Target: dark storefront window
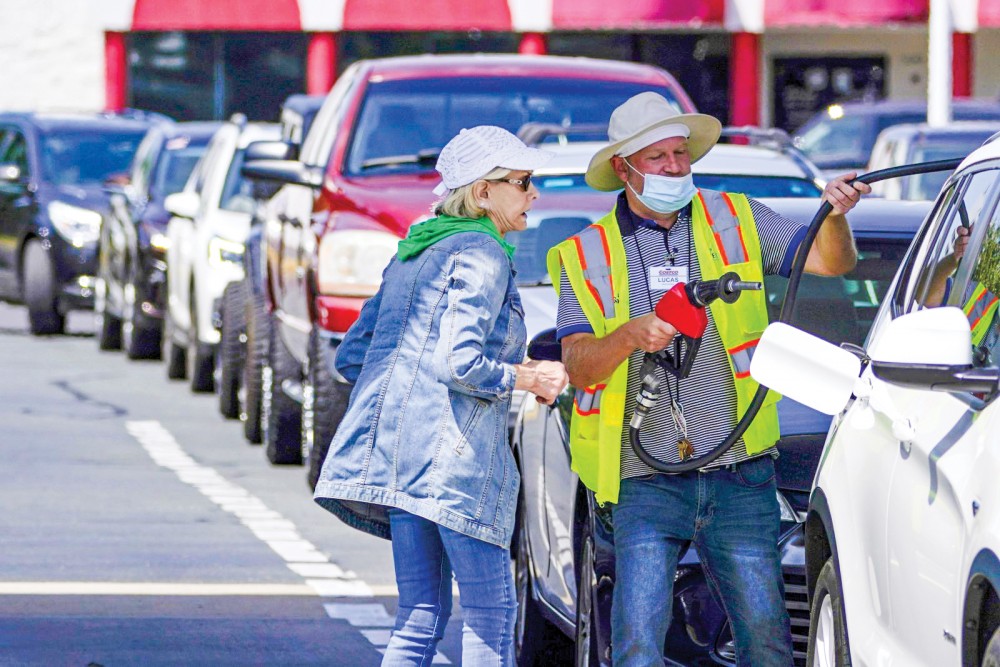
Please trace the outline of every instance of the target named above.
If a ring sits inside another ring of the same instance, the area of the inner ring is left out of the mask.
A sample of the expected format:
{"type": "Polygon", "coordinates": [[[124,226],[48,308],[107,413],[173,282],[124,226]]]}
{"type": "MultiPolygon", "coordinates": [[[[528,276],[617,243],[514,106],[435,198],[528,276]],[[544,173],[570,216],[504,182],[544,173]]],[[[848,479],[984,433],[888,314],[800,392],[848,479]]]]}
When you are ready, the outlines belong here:
{"type": "Polygon", "coordinates": [[[307,35],[300,33],[224,33],[166,32],[162,33],[132,33],[128,40],[129,76],[128,104],[133,107],[164,113],[178,120],[198,120],[225,119],[237,112],[245,113],[250,120],[277,121],[281,103],[287,96],[304,91],[307,35]]]}
{"type": "Polygon", "coordinates": [[[855,57],[786,57],[774,59],[773,74],[773,125],[791,132],[796,130],[816,112],[834,103],[866,99],[871,100],[883,99],[885,91],[885,58],[880,56],[859,56],[855,57]]]}
{"type": "Polygon", "coordinates": [[[642,62],[658,66],[670,72],[687,92],[701,112],[715,116],[725,123],[729,118],[728,100],[729,38],[726,34],[709,33],[696,35],[666,34],[588,33],[559,32],[548,35],[549,53],[554,55],[583,56],[615,60],[642,62]]]}
{"type": "Polygon", "coordinates": [[[465,32],[346,32],[337,35],[338,53],[338,75],[351,64],[359,59],[437,53],[514,53],[518,50],[520,35],[509,33],[483,32],[476,30],[465,32]]]}

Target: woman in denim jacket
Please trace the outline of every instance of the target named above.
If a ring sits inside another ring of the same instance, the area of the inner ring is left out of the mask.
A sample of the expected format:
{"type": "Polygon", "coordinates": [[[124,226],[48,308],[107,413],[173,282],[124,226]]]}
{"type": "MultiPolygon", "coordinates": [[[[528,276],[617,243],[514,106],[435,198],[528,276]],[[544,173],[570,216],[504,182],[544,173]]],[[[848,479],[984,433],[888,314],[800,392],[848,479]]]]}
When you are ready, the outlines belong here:
{"type": "Polygon", "coordinates": [[[380,290],[365,305],[337,351],[336,364],[341,374],[355,384],[349,406],[330,447],[314,494],[317,502],[350,525],[392,541],[399,602],[394,632],[384,655],[382,665],[430,665],[452,609],[452,572],[458,583],[464,612],[463,665],[513,665],[513,629],[516,607],[509,552],[520,479],[508,442],[507,417],[513,389],[530,391],[543,403],[552,403],[569,381],[559,362],[524,361],[526,333],[521,303],[514,281],[511,246],[502,239],[506,232],[525,229],[526,214],[539,193],[530,183],[530,172],[547,161],[549,153],[528,147],[500,127],[482,126],[463,131],[445,146],[436,164],[444,182],[434,192],[443,196],[433,219],[413,226],[384,273],[380,290]]]}

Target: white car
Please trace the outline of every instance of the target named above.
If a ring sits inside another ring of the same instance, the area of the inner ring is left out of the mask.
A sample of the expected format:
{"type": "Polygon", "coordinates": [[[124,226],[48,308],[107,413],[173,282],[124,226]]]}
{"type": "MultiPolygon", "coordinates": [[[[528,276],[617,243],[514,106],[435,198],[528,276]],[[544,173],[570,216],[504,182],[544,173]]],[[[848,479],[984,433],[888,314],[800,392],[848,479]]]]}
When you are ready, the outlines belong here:
{"type": "Polygon", "coordinates": [[[168,246],[167,265],[168,302],[164,338],[164,357],[169,377],[177,379],[188,377],[194,391],[211,391],[213,387],[214,354],[220,341],[217,318],[218,302],[229,282],[242,281],[244,247],[255,205],[252,185],[240,172],[244,153],[249,144],[260,141],[275,142],[281,139],[279,125],[248,122],[241,118],[235,118],[218,129],[182,191],[166,198],[165,207],[172,215],[167,227],[168,246]]]}
{"type": "Polygon", "coordinates": [[[834,416],[811,493],[806,523],[806,572],[811,604],[809,665],[1000,665],[1000,391],[1000,326],[995,295],[1000,293],[1000,141],[992,141],[971,153],[950,177],[904,259],[874,321],[864,348],[849,351],[809,337],[789,326],[775,323],[765,333],[752,362],[752,373],[763,385],[834,416]],[[952,254],[958,226],[971,228],[967,250],[956,266],[952,254]]]}

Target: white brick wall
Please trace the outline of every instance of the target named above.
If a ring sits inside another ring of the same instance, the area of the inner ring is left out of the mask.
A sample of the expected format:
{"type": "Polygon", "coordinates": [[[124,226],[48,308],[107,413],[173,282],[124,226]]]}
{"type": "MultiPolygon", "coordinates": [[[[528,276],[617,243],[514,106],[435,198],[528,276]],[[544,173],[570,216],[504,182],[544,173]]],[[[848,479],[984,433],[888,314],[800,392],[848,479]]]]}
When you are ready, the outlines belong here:
{"type": "Polygon", "coordinates": [[[93,5],[103,0],[0,0],[0,110],[41,109],[45,110],[102,109],[105,103],[104,64],[104,34],[93,5]]]}

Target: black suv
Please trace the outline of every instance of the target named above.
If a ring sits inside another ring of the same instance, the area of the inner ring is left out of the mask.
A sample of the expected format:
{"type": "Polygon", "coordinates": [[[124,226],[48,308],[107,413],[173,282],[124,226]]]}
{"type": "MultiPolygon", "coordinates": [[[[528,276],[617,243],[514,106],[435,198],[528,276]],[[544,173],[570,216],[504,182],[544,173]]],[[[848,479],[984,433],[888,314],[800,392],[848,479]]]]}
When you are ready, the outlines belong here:
{"type": "Polygon", "coordinates": [[[66,311],[92,308],[94,279],[97,266],[97,245],[103,214],[109,205],[103,182],[110,176],[126,171],[140,142],[151,125],[165,117],[138,112],[123,114],[78,114],[0,113],[0,300],[27,304],[32,334],[62,333],[66,311]]]}
{"type": "Polygon", "coordinates": [[[163,206],[164,198],[183,188],[196,163],[204,152],[219,123],[202,122],[198,123],[163,123],[150,128],[136,152],[130,172],[121,179],[109,184],[106,189],[110,194],[110,209],[100,233],[98,269],[95,288],[95,309],[98,320],[97,338],[101,349],[124,349],[130,359],[159,357],[163,314],[166,303],[166,227],[170,215],[163,206]]]}

